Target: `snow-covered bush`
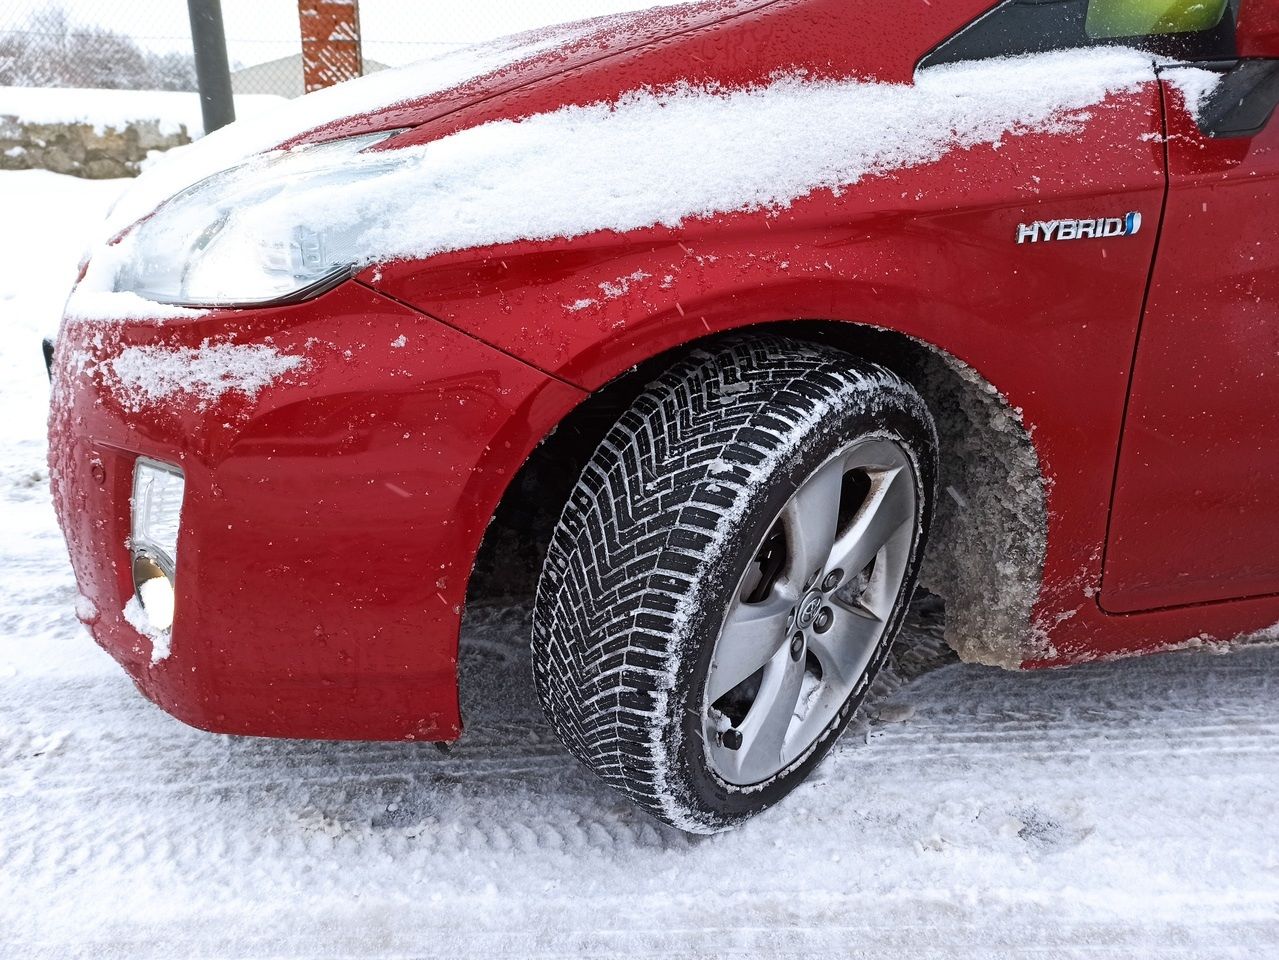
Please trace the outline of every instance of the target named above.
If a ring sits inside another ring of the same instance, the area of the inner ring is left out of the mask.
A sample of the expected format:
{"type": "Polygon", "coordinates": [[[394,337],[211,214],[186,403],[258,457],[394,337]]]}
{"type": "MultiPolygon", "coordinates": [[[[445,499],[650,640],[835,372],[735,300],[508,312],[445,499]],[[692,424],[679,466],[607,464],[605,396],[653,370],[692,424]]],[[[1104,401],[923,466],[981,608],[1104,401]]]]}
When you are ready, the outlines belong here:
{"type": "Polygon", "coordinates": [[[130,38],[104,27],[74,22],[60,7],[50,6],[32,14],[23,30],[0,31],[0,85],[182,91],[197,90],[193,57],[187,53],[150,51],[142,48],[130,38]]]}

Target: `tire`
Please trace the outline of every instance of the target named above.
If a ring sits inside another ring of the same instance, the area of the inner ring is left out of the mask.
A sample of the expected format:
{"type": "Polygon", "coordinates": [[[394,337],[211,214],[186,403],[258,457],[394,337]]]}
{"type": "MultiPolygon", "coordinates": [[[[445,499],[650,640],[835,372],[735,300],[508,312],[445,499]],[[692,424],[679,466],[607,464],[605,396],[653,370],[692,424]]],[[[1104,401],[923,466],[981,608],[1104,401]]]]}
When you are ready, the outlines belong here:
{"type": "Polygon", "coordinates": [[[848,723],[891,647],[911,598],[931,516],[936,472],[936,433],[927,408],[916,392],[893,373],[830,347],[768,337],[732,340],[690,354],[648,387],[611,429],[584,470],[555,530],[537,590],[532,638],[534,679],[546,716],[568,749],[610,785],[664,821],[689,832],[713,834],[775,804],[806,778],[848,723]],[[802,532],[806,516],[825,516],[809,504],[838,504],[835,548],[868,516],[876,489],[907,520],[861,572],[832,571],[819,586],[843,573],[843,587],[821,596],[802,532]],[[761,669],[720,696],[716,688],[755,663],[741,626],[767,609],[769,645],[784,615],[791,661],[775,650],[761,669]],[[812,686],[808,716],[785,712],[784,699],[795,684],[812,686]],[[827,643],[838,655],[822,648],[817,630],[828,615],[850,639],[827,643]],[[865,618],[871,583],[879,578],[880,614],[865,618]],[[892,456],[895,466],[849,467],[860,457],[873,464],[892,456]],[[788,614],[779,605],[799,597],[788,614]],[[765,691],[783,691],[765,702],[765,691]]]}

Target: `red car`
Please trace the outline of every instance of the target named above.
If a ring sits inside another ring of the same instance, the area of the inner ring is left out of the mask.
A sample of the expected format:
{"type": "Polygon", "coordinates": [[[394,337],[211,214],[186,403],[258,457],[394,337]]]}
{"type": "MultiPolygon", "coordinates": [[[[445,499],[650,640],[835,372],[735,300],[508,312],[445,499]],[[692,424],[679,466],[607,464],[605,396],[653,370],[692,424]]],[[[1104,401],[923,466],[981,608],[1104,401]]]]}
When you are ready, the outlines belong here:
{"type": "Polygon", "coordinates": [[[77,612],[148,697],[187,724],[226,733],[298,738],[448,740],[459,737],[458,628],[478,571],[539,570],[532,642],[536,689],[563,742],[604,780],[664,820],[690,831],[718,831],[780,800],[822,760],[882,665],[917,583],[945,599],[948,640],[965,660],[1011,668],[1051,667],[1257,633],[1279,621],[1279,120],[1279,7],[1270,0],[958,0],[903,4],[848,0],[713,0],[525,35],[317,94],[264,121],[231,126],[148,172],[119,204],[70,301],[54,357],[50,452],[55,499],[82,595],[77,612]]]}

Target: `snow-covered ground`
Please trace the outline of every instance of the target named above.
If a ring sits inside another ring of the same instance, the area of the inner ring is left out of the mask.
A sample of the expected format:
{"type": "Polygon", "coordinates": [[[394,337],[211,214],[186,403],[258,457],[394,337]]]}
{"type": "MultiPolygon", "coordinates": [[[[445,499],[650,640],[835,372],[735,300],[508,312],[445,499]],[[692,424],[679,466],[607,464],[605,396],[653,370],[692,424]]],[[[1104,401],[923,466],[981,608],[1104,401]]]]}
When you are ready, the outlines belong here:
{"type": "Polygon", "coordinates": [[[1279,957],[1279,647],[1181,654],[1025,676],[944,662],[880,702],[880,719],[844,739],[814,779],[779,809],[730,834],[695,839],[658,825],[601,786],[554,741],[535,704],[526,660],[527,610],[478,610],[466,631],[463,677],[469,733],[446,753],[430,745],[283,742],[212,736],[188,729],[145,701],[74,620],[74,585],[48,500],[43,437],[47,389],[37,340],[55,325],[83,240],[121,185],[26,172],[0,174],[0,332],[0,955],[6,958],[345,957],[771,956],[966,957],[1050,956],[1279,957]]]}

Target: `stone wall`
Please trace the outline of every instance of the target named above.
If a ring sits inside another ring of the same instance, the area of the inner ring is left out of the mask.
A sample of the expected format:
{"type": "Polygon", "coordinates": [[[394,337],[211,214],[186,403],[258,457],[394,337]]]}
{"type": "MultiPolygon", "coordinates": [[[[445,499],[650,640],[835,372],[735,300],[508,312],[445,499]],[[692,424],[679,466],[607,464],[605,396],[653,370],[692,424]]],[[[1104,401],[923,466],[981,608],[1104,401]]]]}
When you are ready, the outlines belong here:
{"type": "Polygon", "coordinates": [[[151,151],[164,151],[190,142],[186,127],[179,126],[176,133],[156,120],[132,121],[121,130],[108,126],[100,128],[85,123],[24,123],[14,116],[0,115],[0,170],[42,169],[92,179],[137,176],[142,162],[151,151]]]}

